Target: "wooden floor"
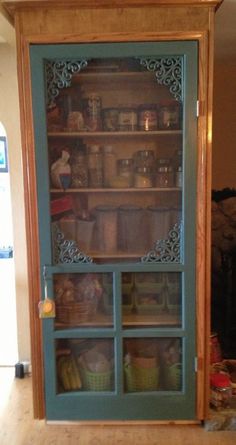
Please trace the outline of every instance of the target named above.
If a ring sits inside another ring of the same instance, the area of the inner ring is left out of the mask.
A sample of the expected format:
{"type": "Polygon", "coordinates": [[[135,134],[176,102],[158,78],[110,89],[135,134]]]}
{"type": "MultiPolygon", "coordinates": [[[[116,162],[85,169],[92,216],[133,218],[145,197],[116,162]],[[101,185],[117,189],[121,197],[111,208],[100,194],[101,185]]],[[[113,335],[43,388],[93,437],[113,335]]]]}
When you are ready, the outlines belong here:
{"type": "Polygon", "coordinates": [[[133,425],[115,426],[107,426],[52,425],[48,425],[43,421],[33,420],[32,415],[31,390],[31,378],[27,376],[23,379],[14,379],[14,369],[0,368],[0,445],[130,445],[236,445],[236,431],[206,432],[202,426],[166,426],[162,425],[142,426],[133,425]]]}

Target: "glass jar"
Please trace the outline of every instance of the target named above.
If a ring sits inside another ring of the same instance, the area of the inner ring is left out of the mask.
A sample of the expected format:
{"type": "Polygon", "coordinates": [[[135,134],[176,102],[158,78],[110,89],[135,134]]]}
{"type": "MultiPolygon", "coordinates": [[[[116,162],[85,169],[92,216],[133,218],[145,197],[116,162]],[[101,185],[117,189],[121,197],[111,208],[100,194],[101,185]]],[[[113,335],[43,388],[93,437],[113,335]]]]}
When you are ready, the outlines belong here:
{"type": "Polygon", "coordinates": [[[157,129],[157,122],[158,120],[157,109],[156,105],[152,104],[147,104],[139,107],[138,114],[138,124],[139,130],[144,131],[152,131],[157,129]]]}
{"type": "Polygon", "coordinates": [[[137,169],[136,167],[134,178],[134,187],[137,188],[148,188],[152,187],[152,173],[150,168],[148,167],[138,167],[137,169]]]}
{"type": "Polygon", "coordinates": [[[180,127],[180,104],[176,101],[165,101],[160,104],[159,115],[159,128],[168,130],[169,129],[179,129],[180,127]]]}
{"type": "Polygon", "coordinates": [[[88,149],[88,173],[89,187],[94,188],[99,188],[103,186],[103,164],[102,153],[100,147],[97,145],[91,145],[88,149]]]}
{"type": "Polygon", "coordinates": [[[183,187],[182,186],[183,181],[183,177],[182,166],[179,166],[177,169],[176,173],[175,171],[175,186],[179,188],[183,187]]]}
{"type": "Polygon", "coordinates": [[[226,408],[230,406],[230,403],[232,395],[232,388],[230,380],[230,378],[227,374],[219,373],[214,373],[216,374],[211,374],[210,379],[210,387],[211,385],[210,394],[210,403],[214,408],[219,409],[226,408]]]}
{"type": "Polygon", "coordinates": [[[117,209],[115,206],[105,205],[100,205],[95,208],[96,222],[96,246],[99,251],[104,252],[114,252],[117,247],[117,209]]]}
{"type": "Polygon", "coordinates": [[[116,158],[116,154],[113,150],[113,147],[109,145],[103,147],[103,178],[104,186],[107,187],[111,187],[111,183],[114,178],[117,174],[116,158]]]}
{"type": "Polygon", "coordinates": [[[170,161],[171,160],[162,158],[158,160],[157,165],[157,170],[155,183],[156,187],[173,187],[174,183],[174,174],[172,164],[171,166],[170,161]]]}
{"type": "Polygon", "coordinates": [[[155,163],[155,158],[154,151],[152,150],[139,150],[141,151],[137,151],[134,155],[135,165],[135,167],[139,168],[140,167],[146,167],[150,168],[152,172],[154,171],[155,163]]]}
{"type": "Polygon", "coordinates": [[[131,158],[127,158],[129,159],[120,159],[117,161],[118,169],[118,175],[127,179],[127,183],[128,187],[132,187],[133,183],[133,159],[131,158]]]}
{"type": "Polygon", "coordinates": [[[88,168],[87,161],[86,148],[84,147],[78,147],[80,148],[76,148],[72,151],[71,158],[71,172],[72,182],[71,184],[72,188],[79,188],[88,187],[88,168]]]}
{"type": "Polygon", "coordinates": [[[133,131],[137,130],[138,126],[138,119],[137,112],[135,108],[122,108],[124,109],[120,109],[119,114],[118,121],[118,125],[119,131],[133,131]]]}

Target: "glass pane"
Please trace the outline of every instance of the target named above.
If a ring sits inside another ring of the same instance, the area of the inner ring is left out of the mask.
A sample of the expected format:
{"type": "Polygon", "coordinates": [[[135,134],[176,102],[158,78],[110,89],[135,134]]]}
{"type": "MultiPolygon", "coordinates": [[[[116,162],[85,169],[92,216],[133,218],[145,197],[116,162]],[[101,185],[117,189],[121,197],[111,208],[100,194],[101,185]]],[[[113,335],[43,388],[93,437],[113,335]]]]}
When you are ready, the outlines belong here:
{"type": "Polygon", "coordinates": [[[56,355],[57,377],[57,393],[72,391],[91,391],[95,392],[114,391],[114,349],[113,340],[109,339],[61,339],[56,341],[56,355]]]}
{"type": "MultiPolygon", "coordinates": [[[[51,195],[51,210],[53,226],[54,249],[57,253],[58,240],[55,235],[55,229],[63,233],[64,239],[74,242],[80,252],[86,257],[91,257],[98,263],[129,261],[137,261],[154,249],[157,240],[168,238],[169,232],[175,224],[181,222],[182,204],[182,104],[175,99],[168,86],[159,85],[154,72],[150,72],[135,58],[90,59],[87,67],[72,76],[71,87],[59,89],[59,95],[51,100],[48,110],[48,130],[49,168],[51,195]]],[[[63,250],[64,246],[60,237],[59,249],[63,250]]]]}
{"type": "Polygon", "coordinates": [[[124,340],[124,383],[126,392],[163,391],[181,391],[182,387],[182,342],[180,338],[148,338],[144,339],[136,338],[128,338],[124,340]]]}
{"type": "Polygon", "coordinates": [[[181,283],[182,277],[181,273],[170,272],[166,273],[154,272],[149,272],[145,273],[126,273],[122,274],[122,315],[124,327],[143,326],[164,326],[169,325],[177,326],[181,324],[182,312],[182,287],[181,283]]]}
{"type": "Polygon", "coordinates": [[[113,323],[113,284],[112,273],[73,273],[69,274],[55,274],[53,278],[55,305],[56,303],[56,314],[55,325],[56,329],[62,329],[72,327],[111,327],[113,323]]]}

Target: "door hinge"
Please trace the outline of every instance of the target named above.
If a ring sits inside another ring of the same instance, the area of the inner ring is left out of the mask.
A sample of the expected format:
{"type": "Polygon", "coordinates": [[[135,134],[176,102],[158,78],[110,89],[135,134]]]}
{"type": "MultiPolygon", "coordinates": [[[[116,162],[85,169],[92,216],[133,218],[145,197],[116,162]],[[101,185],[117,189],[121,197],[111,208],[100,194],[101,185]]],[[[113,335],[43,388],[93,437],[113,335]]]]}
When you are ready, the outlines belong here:
{"type": "Polygon", "coordinates": [[[196,116],[199,117],[200,113],[200,102],[201,101],[197,100],[196,105],[196,116]]]}
{"type": "Polygon", "coordinates": [[[194,368],[195,372],[198,372],[198,357],[195,357],[194,362],[194,368]]]}

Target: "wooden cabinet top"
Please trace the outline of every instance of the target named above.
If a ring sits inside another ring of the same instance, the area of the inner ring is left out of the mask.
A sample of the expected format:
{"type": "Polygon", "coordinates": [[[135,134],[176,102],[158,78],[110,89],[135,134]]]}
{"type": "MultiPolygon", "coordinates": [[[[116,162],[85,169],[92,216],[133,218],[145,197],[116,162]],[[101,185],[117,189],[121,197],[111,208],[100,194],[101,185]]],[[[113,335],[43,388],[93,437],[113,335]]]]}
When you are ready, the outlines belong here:
{"type": "Polygon", "coordinates": [[[217,7],[221,4],[223,0],[113,0],[112,2],[109,0],[67,0],[66,2],[63,0],[11,0],[7,1],[3,0],[2,2],[3,6],[12,17],[16,11],[21,10],[32,8],[69,8],[73,7],[80,8],[113,8],[134,7],[161,6],[165,7],[172,6],[178,7],[179,6],[202,6],[217,7]]]}

